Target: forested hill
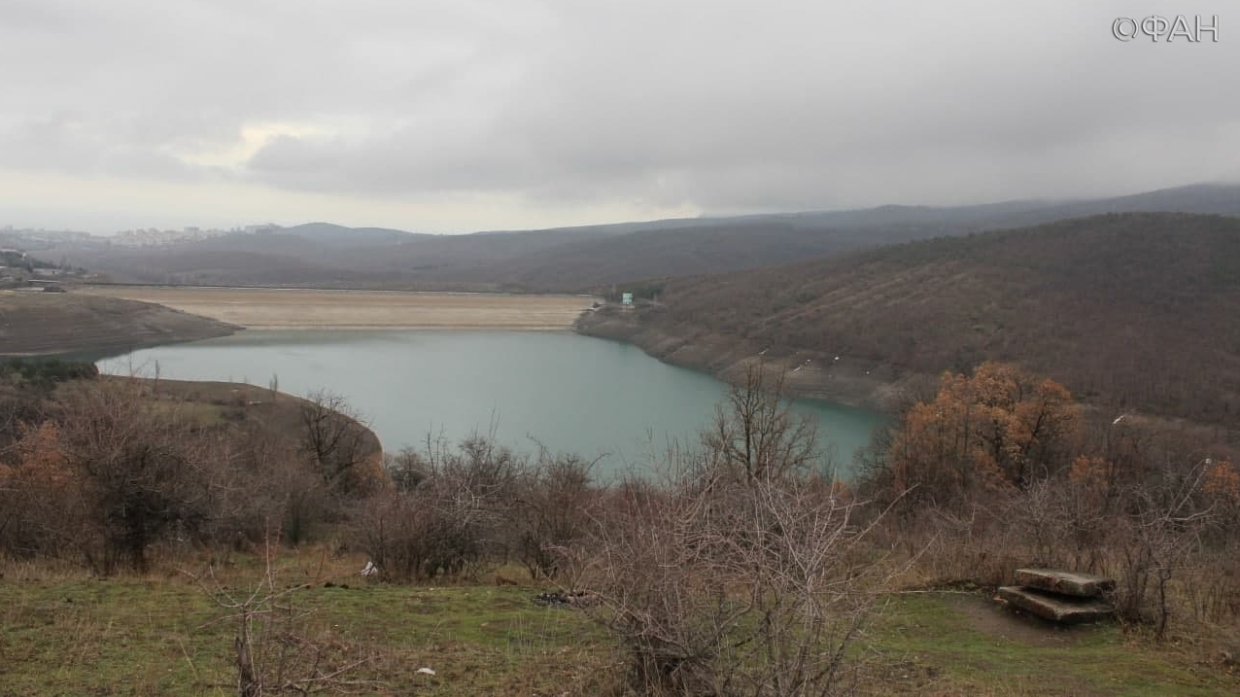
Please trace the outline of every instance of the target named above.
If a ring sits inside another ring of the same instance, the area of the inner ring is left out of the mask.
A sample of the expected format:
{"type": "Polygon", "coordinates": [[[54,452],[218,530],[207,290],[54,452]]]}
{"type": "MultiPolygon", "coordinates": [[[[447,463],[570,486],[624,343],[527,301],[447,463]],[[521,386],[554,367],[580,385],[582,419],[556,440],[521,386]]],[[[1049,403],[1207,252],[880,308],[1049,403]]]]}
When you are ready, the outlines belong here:
{"type": "Polygon", "coordinates": [[[640,326],[683,337],[695,333],[743,340],[743,344],[839,355],[899,371],[927,373],[966,368],[986,359],[1013,361],[1062,381],[1080,397],[1124,409],[1138,409],[1236,425],[1240,423],[1240,219],[1184,214],[1112,214],[1011,231],[939,239],[878,248],[842,258],[737,274],[672,281],[664,288],[659,307],[638,313],[640,326]]]}

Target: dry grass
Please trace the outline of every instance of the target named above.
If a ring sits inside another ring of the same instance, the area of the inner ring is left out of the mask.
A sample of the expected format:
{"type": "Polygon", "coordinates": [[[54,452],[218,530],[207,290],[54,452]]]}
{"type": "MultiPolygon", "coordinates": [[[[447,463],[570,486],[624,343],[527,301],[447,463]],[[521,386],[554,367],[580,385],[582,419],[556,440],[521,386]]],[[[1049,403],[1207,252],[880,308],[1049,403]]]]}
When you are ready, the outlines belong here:
{"type": "MultiPolygon", "coordinates": [[[[531,601],[535,588],[507,586],[405,587],[368,582],[357,573],[365,560],[351,556],[334,558],[324,547],[280,555],[275,561],[277,587],[294,611],[278,629],[291,646],[315,647],[324,661],[353,666],[327,694],[522,695],[601,694],[609,688],[610,649],[580,613],[540,607],[531,601]],[[435,670],[434,676],[416,672],[424,666],[435,670]]],[[[240,555],[230,558],[202,558],[182,564],[165,557],[151,573],[100,580],[68,567],[8,563],[0,586],[0,695],[109,694],[156,695],[236,695],[233,642],[237,627],[233,611],[217,602],[220,593],[244,594],[263,582],[264,564],[260,556],[240,555]]]]}
{"type": "Polygon", "coordinates": [[[0,355],[16,356],[67,353],[101,354],[126,352],[137,347],[223,336],[232,333],[236,327],[156,305],[140,303],[117,297],[103,297],[77,293],[38,293],[15,291],[0,291],[0,355]]]}
{"type": "Polygon", "coordinates": [[[1081,696],[1126,695],[1230,695],[1240,690],[1240,677],[1233,667],[1223,666],[1191,643],[1158,644],[1139,632],[1127,632],[1115,624],[1059,629],[1034,618],[1014,616],[992,604],[986,596],[954,593],[894,594],[863,640],[868,658],[861,683],[863,695],[913,694],[930,696],[983,695],[1010,697],[1065,695],[1081,696]]]}
{"type": "MultiPolygon", "coordinates": [[[[641,342],[653,352],[686,355],[708,335],[729,347],[745,346],[770,358],[795,354],[800,364],[811,358],[825,373],[808,387],[838,395],[836,383],[856,370],[891,376],[965,370],[987,360],[1011,362],[1060,382],[1085,401],[1128,412],[1139,411],[1237,427],[1240,410],[1240,361],[1236,353],[1238,330],[1234,309],[1240,300],[1240,220],[1173,214],[1133,214],[1071,220],[1035,228],[883,247],[840,259],[823,259],[799,265],[734,274],[672,280],[660,292],[658,308],[636,312],[642,334],[664,333],[663,341],[641,342]]],[[[737,361],[716,362],[711,351],[707,360],[676,361],[707,370],[737,361]]]]}
{"type": "MultiPolygon", "coordinates": [[[[542,587],[485,584],[400,586],[369,582],[358,574],[366,559],[353,555],[338,556],[326,545],[280,552],[274,560],[278,585],[301,618],[295,630],[342,661],[366,660],[347,676],[358,694],[578,696],[617,695],[621,677],[614,648],[600,627],[576,610],[541,607],[530,600],[542,587]],[[434,677],[416,672],[422,666],[434,669],[434,677]]],[[[262,556],[165,549],[155,553],[151,572],[100,580],[74,567],[53,562],[0,564],[0,695],[236,695],[231,611],[216,604],[213,588],[243,592],[261,582],[265,568],[262,556]],[[215,579],[199,583],[208,567],[215,579]]],[[[1234,668],[1219,665],[1190,641],[1163,645],[1114,625],[1059,630],[1006,615],[982,596],[953,593],[898,593],[887,596],[855,648],[861,662],[861,694],[986,695],[1236,695],[1240,682],[1234,668]]]]}

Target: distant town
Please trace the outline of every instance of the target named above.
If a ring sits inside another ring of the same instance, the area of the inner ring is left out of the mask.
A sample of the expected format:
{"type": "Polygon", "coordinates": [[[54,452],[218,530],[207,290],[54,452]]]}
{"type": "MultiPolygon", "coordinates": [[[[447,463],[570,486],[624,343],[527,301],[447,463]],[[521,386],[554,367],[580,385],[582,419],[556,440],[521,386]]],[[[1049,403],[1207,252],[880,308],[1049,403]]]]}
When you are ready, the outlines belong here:
{"type": "Polygon", "coordinates": [[[258,234],[280,229],[279,225],[269,223],[224,229],[189,226],[178,229],[141,228],[119,231],[110,236],[96,235],[76,231],[17,228],[9,224],[0,229],[0,246],[28,251],[38,251],[66,244],[84,244],[132,247],[151,247],[195,241],[231,234],[258,234]]]}
{"type": "Polygon", "coordinates": [[[59,291],[65,281],[100,280],[103,275],[90,273],[84,268],[70,264],[65,252],[100,251],[110,248],[146,249],[204,240],[229,234],[260,234],[281,229],[277,224],[262,224],[228,229],[187,227],[178,230],[150,228],[119,231],[111,236],[98,235],[77,231],[19,228],[9,225],[0,228],[0,289],[59,291]]]}

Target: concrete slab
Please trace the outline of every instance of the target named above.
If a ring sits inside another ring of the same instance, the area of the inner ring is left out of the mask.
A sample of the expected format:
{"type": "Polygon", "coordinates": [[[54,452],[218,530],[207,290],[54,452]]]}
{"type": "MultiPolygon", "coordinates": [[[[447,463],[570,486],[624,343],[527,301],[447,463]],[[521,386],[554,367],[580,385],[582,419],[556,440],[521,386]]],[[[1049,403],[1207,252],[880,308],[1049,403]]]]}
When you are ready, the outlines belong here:
{"type": "Polygon", "coordinates": [[[1012,606],[1048,620],[1065,624],[1072,624],[1097,621],[1110,617],[1113,612],[1112,606],[1100,600],[1075,598],[1059,596],[1028,588],[1012,586],[998,588],[998,597],[1012,606]]]}
{"type": "Polygon", "coordinates": [[[1096,598],[1115,588],[1115,580],[1090,574],[1044,569],[1019,569],[1014,573],[1017,585],[1064,595],[1086,598],[1096,598]]]}

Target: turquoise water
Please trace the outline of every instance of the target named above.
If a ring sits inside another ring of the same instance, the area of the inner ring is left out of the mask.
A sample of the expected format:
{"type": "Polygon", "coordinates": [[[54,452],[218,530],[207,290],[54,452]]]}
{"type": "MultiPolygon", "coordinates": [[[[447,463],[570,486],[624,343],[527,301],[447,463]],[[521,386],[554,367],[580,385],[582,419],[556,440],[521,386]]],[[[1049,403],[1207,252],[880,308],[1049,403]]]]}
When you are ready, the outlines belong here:
{"type": "MultiPolygon", "coordinates": [[[[537,452],[540,443],[554,452],[572,452],[600,460],[595,473],[604,477],[627,469],[645,470],[651,453],[662,452],[669,443],[696,444],[727,389],[723,383],[703,373],[664,364],[631,345],[563,332],[459,331],[248,331],[229,337],[142,350],[98,363],[105,373],[155,375],[173,379],[235,381],[266,387],[276,377],[281,391],[302,395],[322,388],[342,395],[375,431],[388,452],[425,443],[428,433],[454,442],[474,432],[495,434],[501,444],[529,453],[537,452]]],[[[853,451],[864,445],[883,416],[826,402],[798,400],[793,408],[816,419],[823,446],[842,467],[850,466],[853,451]]]]}

